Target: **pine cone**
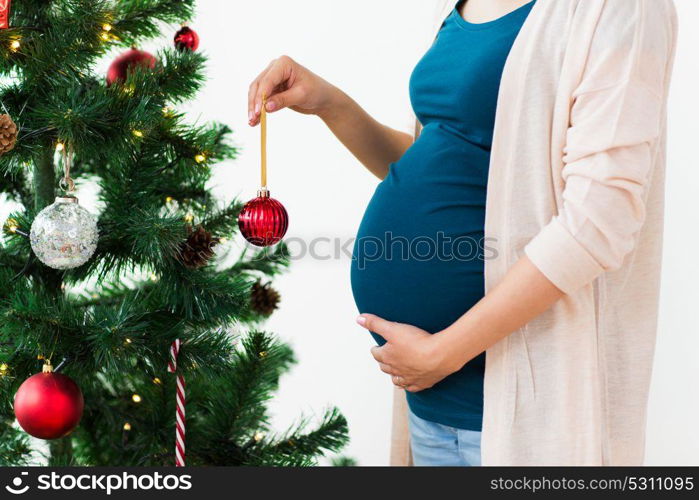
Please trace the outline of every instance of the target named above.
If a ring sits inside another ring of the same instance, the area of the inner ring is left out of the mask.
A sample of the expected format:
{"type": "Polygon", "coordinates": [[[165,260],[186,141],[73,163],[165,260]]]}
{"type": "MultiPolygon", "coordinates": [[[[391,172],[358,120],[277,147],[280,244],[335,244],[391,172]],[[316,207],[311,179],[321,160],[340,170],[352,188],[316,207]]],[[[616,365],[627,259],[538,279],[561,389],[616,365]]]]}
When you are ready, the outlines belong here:
{"type": "Polygon", "coordinates": [[[179,256],[180,260],[185,267],[192,269],[196,269],[205,266],[214,254],[213,247],[219,242],[219,238],[213,237],[211,233],[205,230],[202,226],[197,226],[195,230],[191,226],[187,226],[187,230],[189,234],[187,240],[181,245],[179,256]]]}
{"type": "Polygon", "coordinates": [[[276,290],[272,288],[270,283],[262,284],[258,281],[253,286],[251,291],[250,304],[252,310],[263,316],[270,316],[278,307],[280,300],[280,295],[276,290]]]}
{"type": "Polygon", "coordinates": [[[0,117],[0,155],[1,155],[10,151],[14,148],[17,138],[17,127],[9,114],[2,114],[0,117]]]}

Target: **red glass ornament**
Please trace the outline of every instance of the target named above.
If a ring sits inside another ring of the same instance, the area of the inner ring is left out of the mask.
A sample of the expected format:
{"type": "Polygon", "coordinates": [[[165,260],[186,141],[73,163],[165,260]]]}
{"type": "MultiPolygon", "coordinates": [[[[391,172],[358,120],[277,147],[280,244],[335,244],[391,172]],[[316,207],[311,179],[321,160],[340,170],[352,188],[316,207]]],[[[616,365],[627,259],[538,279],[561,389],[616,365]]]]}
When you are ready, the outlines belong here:
{"type": "Polygon", "coordinates": [[[112,62],[108,70],[106,80],[108,86],[116,82],[122,82],[126,80],[129,71],[135,67],[140,66],[152,69],[156,66],[156,58],[148,52],[133,48],[123,53],[112,62]]]}
{"type": "Polygon", "coordinates": [[[284,236],[288,228],[288,213],[282,204],[277,200],[269,196],[269,191],[263,189],[258,192],[258,197],[246,203],[238,217],[238,223],[241,233],[251,244],[262,247],[270,246],[279,242],[284,236]]]}
{"type": "Polygon", "coordinates": [[[10,8],[11,4],[11,0],[0,0],[0,29],[5,29],[9,28],[10,8]]]}
{"type": "Polygon", "coordinates": [[[78,424],[82,416],[84,405],[82,392],[73,380],[64,375],[47,371],[45,366],[45,372],[36,374],[25,380],[19,388],[14,398],[14,409],[15,415],[21,427],[32,436],[43,439],[54,439],[62,437],[70,433],[78,424]]]}
{"type": "Polygon", "coordinates": [[[174,40],[175,48],[181,51],[188,49],[194,51],[196,51],[199,45],[199,35],[192,29],[187,26],[182,26],[180,30],[175,34],[174,40]]]}

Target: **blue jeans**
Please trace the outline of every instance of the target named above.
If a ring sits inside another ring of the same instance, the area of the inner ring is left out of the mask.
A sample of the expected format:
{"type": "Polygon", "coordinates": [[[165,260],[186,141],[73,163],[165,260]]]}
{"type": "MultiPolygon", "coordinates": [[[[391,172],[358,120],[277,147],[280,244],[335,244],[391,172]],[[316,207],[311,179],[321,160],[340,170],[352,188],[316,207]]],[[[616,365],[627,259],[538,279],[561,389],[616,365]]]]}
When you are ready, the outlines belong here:
{"type": "Polygon", "coordinates": [[[422,419],[409,411],[409,423],[412,455],[414,464],[418,466],[479,466],[481,462],[480,452],[481,432],[454,428],[422,419]]]}

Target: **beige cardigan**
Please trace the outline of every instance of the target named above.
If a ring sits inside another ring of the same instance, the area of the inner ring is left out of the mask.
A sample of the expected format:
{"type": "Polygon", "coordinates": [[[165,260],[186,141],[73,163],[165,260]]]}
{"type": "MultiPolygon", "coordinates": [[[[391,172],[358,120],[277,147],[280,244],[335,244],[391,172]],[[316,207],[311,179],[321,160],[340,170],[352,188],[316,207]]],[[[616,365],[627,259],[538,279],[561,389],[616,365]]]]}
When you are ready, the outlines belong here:
{"type": "MultiPolygon", "coordinates": [[[[501,83],[488,187],[485,236],[494,240],[500,256],[486,262],[486,289],[491,289],[524,253],[565,295],[553,308],[487,351],[482,449],[483,465],[618,465],[643,463],[647,402],[655,342],[662,245],[667,96],[676,40],[676,15],[672,0],[538,0],[512,48],[501,83]]],[[[395,404],[392,464],[408,464],[409,454],[404,396],[400,394],[395,404]]],[[[440,19],[456,4],[451,0],[440,19]]]]}

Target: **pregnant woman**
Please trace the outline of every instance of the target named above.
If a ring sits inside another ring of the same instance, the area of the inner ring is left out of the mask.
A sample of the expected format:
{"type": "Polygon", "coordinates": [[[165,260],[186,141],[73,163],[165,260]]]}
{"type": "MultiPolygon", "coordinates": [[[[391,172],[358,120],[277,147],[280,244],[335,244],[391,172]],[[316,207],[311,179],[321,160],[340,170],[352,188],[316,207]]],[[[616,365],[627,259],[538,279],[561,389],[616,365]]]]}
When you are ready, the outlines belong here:
{"type": "Polygon", "coordinates": [[[276,60],[250,85],[249,124],[258,125],[264,94],[269,113],[285,108],[319,116],[361,163],[381,179],[358,231],[352,267],[352,287],[360,315],[357,321],[371,332],[379,345],[371,350],[379,366],[407,396],[407,413],[398,405],[394,424],[400,432],[403,414],[408,414],[412,459],[416,465],[480,465],[547,464],[565,465],[634,464],[642,462],[645,409],[653,351],[659,275],[666,101],[675,42],[675,15],[671,0],[462,0],[448,5],[433,44],[413,70],[409,91],[418,126],[414,137],[377,123],[352,98],[286,56],[276,60]]]}

